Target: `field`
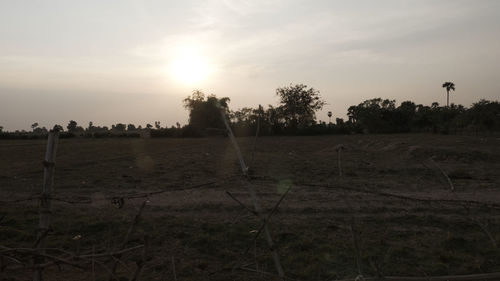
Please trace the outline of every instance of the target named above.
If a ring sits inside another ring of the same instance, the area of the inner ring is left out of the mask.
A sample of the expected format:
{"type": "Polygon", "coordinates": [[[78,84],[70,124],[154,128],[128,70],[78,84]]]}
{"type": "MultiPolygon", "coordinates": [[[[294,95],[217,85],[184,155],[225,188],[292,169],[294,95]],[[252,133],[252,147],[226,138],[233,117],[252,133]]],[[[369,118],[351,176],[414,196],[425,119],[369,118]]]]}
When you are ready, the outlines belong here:
{"type": "MultiPolygon", "coordinates": [[[[252,183],[268,213],[285,191],[291,188],[268,223],[287,277],[300,280],[331,280],[357,277],[357,254],[361,260],[359,268],[363,276],[435,276],[500,272],[500,251],[497,246],[500,240],[500,138],[493,136],[480,137],[415,134],[411,135],[369,135],[302,137],[261,137],[254,146],[254,138],[237,138],[249,167],[252,183]],[[338,156],[335,147],[341,143],[346,147],[341,153],[342,177],[338,170],[338,156]],[[448,177],[454,188],[452,192],[448,177]]],[[[54,197],[62,200],[53,201],[52,230],[47,237],[49,246],[73,252],[104,252],[119,248],[141,204],[148,201],[127,247],[147,242],[141,280],[273,280],[277,278],[262,272],[275,274],[274,264],[263,236],[253,242],[255,231],[259,229],[259,220],[227,195],[227,191],[248,206],[252,206],[234,149],[228,138],[214,137],[199,139],[61,139],[57,151],[54,197]],[[123,207],[112,204],[112,197],[123,198],[123,207]],[[245,264],[245,270],[237,268],[245,264]],[[249,246],[248,254],[242,255],[249,246]]],[[[43,179],[43,161],[46,141],[0,141],[0,245],[13,248],[33,247],[38,219],[38,200],[18,201],[40,193],[43,179]]],[[[67,265],[45,269],[48,280],[108,280],[107,271],[101,266],[80,270],[67,265]]],[[[125,254],[118,265],[117,276],[129,280],[143,254],[141,250],[125,254]]],[[[16,271],[0,270],[0,280],[30,280],[32,271],[25,269],[16,271]]]]}

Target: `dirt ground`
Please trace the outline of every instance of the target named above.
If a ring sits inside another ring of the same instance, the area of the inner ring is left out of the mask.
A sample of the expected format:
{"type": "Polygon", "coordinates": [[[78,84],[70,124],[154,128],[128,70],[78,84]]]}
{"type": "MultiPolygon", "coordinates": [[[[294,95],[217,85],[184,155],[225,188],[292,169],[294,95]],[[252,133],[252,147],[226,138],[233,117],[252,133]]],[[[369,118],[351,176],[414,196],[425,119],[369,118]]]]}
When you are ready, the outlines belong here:
{"type": "MultiPolygon", "coordinates": [[[[299,137],[261,137],[254,143],[254,138],[237,138],[251,174],[250,184],[256,189],[267,214],[286,190],[290,190],[269,222],[271,234],[287,277],[299,280],[331,280],[356,277],[360,271],[365,276],[426,276],[500,272],[500,251],[497,246],[500,240],[500,138],[496,136],[463,136],[408,134],[299,137]],[[340,143],[346,148],[341,153],[342,176],[339,175],[338,154],[335,148],[340,143]],[[361,263],[357,267],[357,254],[361,263]]],[[[252,203],[234,150],[227,137],[196,139],[60,139],[57,153],[54,198],[52,218],[52,230],[47,237],[48,246],[78,253],[101,253],[118,250],[142,202],[149,200],[126,248],[147,242],[146,251],[139,250],[123,255],[116,274],[119,280],[130,280],[142,258],[145,262],[140,280],[274,280],[275,267],[263,235],[254,242],[253,238],[260,225],[258,219],[228,196],[227,191],[251,209],[252,203]],[[112,197],[123,198],[122,209],[112,202],[112,197]],[[81,240],[72,239],[81,234],[81,240]]],[[[0,141],[0,246],[12,248],[28,248],[34,245],[38,220],[38,203],[36,199],[19,201],[39,194],[42,188],[45,141],[0,141]]],[[[104,258],[92,268],[88,261],[83,271],[67,265],[48,267],[44,273],[48,280],[107,280],[111,261],[104,258]]],[[[31,280],[31,268],[8,270],[18,265],[4,257],[1,262],[0,280],[31,280]]]]}

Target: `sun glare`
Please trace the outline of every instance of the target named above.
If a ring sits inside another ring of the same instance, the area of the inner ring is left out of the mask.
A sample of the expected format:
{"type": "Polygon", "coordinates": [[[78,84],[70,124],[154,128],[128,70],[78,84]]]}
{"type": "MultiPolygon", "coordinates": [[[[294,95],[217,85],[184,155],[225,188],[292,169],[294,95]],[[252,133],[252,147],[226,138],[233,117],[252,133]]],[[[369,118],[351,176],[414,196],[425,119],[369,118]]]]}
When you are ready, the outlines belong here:
{"type": "Polygon", "coordinates": [[[206,59],[198,52],[194,50],[190,49],[186,49],[178,54],[174,59],[170,65],[170,74],[175,80],[185,84],[189,84],[190,85],[199,83],[205,80],[209,75],[212,71],[212,68],[206,59]]]}

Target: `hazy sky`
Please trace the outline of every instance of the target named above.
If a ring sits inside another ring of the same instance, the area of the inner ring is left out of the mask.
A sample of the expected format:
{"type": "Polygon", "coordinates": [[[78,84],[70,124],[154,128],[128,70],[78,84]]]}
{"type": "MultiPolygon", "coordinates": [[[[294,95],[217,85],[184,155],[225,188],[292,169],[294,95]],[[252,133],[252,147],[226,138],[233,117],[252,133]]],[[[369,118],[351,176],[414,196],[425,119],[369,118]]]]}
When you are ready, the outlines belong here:
{"type": "Polygon", "coordinates": [[[195,89],[231,98],[231,108],[272,104],[278,104],[274,89],[294,83],[302,83],[318,89],[328,104],[317,118],[327,120],[326,111],[332,110],[335,116],[344,117],[348,106],[376,97],[396,99],[398,103],[410,99],[418,103],[446,102],[446,92],[440,85],[447,80],[455,82],[457,89],[451,96],[451,101],[468,106],[481,98],[498,100],[500,96],[500,0],[366,0],[326,1],[264,0],[231,1],[227,0],[174,1],[90,0],[81,1],[21,0],[0,0],[0,125],[8,130],[27,129],[35,122],[48,127],[57,123],[65,126],[71,118],[85,127],[91,120],[97,125],[120,123],[146,124],[159,120],[164,125],[187,122],[187,113],[182,107],[182,100],[195,89]]]}

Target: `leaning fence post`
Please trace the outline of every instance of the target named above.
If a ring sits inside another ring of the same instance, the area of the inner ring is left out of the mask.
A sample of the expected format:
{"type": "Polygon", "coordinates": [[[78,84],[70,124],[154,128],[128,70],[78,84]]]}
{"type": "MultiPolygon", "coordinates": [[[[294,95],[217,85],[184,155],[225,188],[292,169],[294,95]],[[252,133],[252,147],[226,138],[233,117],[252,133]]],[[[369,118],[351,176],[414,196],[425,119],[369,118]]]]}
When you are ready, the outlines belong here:
{"type": "MultiPolygon", "coordinates": [[[[45,239],[50,229],[51,203],[51,199],[54,180],[55,162],[57,146],[58,142],[59,132],[57,130],[48,132],[48,140],[46,150],[45,158],[43,162],[44,170],[44,179],[42,192],[40,198],[40,205],[39,224],[37,234],[37,239],[34,247],[38,249],[40,254],[45,254],[45,239]]],[[[43,263],[43,257],[40,255],[34,258],[34,265],[35,269],[33,277],[33,281],[42,281],[43,279],[42,273],[43,269],[37,267],[38,264],[43,263]]]]}
{"type": "MultiPolygon", "coordinates": [[[[264,227],[263,229],[264,233],[268,246],[274,260],[276,269],[280,278],[280,279],[284,280],[284,272],[278,255],[273,242],[269,229],[267,225],[266,217],[263,213],[262,207],[260,204],[259,199],[252,185],[247,180],[246,185],[253,202],[254,209],[261,221],[264,227]]],[[[245,163],[240,149],[233,134],[225,113],[223,109],[220,110],[222,119],[224,123],[227,130],[228,135],[236,151],[241,168],[244,176],[248,177],[248,168],[245,163]]]]}

